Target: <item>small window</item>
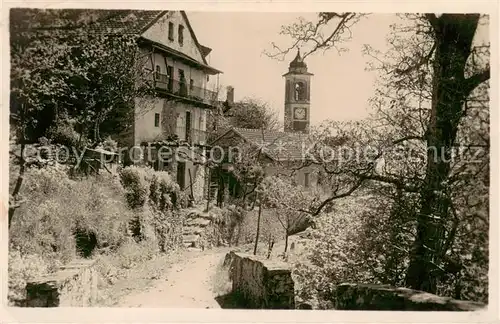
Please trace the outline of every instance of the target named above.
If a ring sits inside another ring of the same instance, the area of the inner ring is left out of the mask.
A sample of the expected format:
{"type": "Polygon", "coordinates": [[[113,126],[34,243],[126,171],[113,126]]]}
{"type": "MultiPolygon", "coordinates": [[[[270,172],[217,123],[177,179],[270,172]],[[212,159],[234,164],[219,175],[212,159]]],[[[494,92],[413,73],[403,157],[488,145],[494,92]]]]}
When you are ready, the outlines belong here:
{"type": "Polygon", "coordinates": [[[171,66],[167,66],[167,72],[166,70],[167,76],[168,79],[173,79],[173,67],[171,66]]]}
{"type": "Polygon", "coordinates": [[[159,127],[160,121],[160,115],[159,113],[155,113],[154,125],[155,127],[159,127]]]}
{"type": "Polygon", "coordinates": [[[208,82],[210,78],[209,79],[209,75],[207,75],[206,78],[207,82],[208,82]]]}
{"type": "Polygon", "coordinates": [[[295,100],[297,101],[301,100],[305,100],[305,87],[304,83],[300,82],[297,82],[295,85],[295,100]]]}
{"type": "Polygon", "coordinates": [[[310,184],[309,173],[304,173],[304,185],[305,187],[309,187],[310,184]]]}
{"type": "Polygon", "coordinates": [[[178,27],[178,41],[181,46],[183,45],[183,38],[184,40],[183,36],[184,26],[180,25],[178,27]]]}
{"type": "Polygon", "coordinates": [[[160,79],[161,69],[159,65],[156,65],[155,71],[155,75],[156,79],[160,79]]]}
{"type": "Polygon", "coordinates": [[[172,41],[174,40],[174,24],[171,22],[169,22],[168,33],[168,39],[172,41]]]}
{"type": "Polygon", "coordinates": [[[193,90],[194,86],[194,80],[192,79],[190,79],[190,90],[193,90]]]}

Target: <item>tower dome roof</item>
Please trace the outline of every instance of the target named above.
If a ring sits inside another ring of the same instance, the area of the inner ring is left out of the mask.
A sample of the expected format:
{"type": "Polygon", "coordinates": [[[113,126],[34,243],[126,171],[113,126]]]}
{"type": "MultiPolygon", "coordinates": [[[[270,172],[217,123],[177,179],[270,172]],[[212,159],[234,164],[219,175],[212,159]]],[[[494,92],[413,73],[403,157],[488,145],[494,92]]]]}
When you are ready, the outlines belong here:
{"type": "Polygon", "coordinates": [[[292,68],[307,68],[307,66],[300,54],[300,48],[299,50],[298,48],[296,57],[291,61],[289,67],[292,68]]]}

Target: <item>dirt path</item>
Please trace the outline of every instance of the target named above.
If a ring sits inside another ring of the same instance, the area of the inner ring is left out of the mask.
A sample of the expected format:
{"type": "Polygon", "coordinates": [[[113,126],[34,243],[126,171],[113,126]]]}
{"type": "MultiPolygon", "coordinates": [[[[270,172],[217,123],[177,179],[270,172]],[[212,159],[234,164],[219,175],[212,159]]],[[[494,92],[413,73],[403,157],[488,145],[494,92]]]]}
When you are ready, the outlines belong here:
{"type": "Polygon", "coordinates": [[[216,294],[213,290],[213,278],[215,274],[217,266],[225,256],[226,251],[214,251],[200,252],[194,251],[186,252],[185,258],[180,262],[174,265],[168,269],[161,279],[158,279],[153,288],[143,292],[130,295],[122,299],[117,306],[122,307],[154,307],[173,308],[177,307],[186,308],[220,308],[219,304],[215,301],[216,294]]]}

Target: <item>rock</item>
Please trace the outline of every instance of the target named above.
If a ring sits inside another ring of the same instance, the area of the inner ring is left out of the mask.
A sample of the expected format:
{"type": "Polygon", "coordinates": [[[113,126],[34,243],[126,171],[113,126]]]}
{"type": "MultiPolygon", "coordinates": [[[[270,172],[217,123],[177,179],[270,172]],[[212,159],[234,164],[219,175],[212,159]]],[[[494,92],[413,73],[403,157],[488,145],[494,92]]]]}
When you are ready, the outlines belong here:
{"type": "Polygon", "coordinates": [[[296,308],[299,309],[303,309],[312,310],[313,308],[311,304],[303,302],[303,303],[298,304],[296,308]]]}
{"type": "Polygon", "coordinates": [[[210,219],[200,218],[194,218],[196,219],[191,219],[185,224],[189,227],[190,226],[200,226],[204,227],[208,226],[211,222],[211,220],[210,219]]]}
{"type": "Polygon", "coordinates": [[[193,235],[183,235],[183,241],[186,242],[194,242],[199,240],[200,236],[195,234],[191,234],[193,235]]]}
{"type": "Polygon", "coordinates": [[[204,232],[204,230],[203,228],[195,227],[188,227],[183,230],[183,234],[186,235],[199,235],[204,232]]]}

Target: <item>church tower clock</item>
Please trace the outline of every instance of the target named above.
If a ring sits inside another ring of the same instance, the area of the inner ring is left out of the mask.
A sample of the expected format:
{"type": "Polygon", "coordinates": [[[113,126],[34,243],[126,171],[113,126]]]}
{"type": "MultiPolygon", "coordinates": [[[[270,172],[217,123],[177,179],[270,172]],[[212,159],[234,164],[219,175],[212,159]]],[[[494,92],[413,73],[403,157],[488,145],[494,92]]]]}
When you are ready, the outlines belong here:
{"type": "Polygon", "coordinates": [[[300,54],[300,50],[298,50],[296,57],[289,63],[289,71],[283,75],[285,78],[285,96],[284,127],[285,132],[308,132],[310,121],[310,84],[312,73],[307,72],[307,67],[300,54]]]}

